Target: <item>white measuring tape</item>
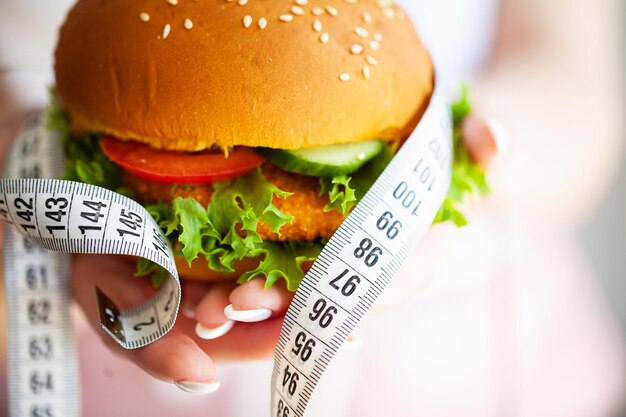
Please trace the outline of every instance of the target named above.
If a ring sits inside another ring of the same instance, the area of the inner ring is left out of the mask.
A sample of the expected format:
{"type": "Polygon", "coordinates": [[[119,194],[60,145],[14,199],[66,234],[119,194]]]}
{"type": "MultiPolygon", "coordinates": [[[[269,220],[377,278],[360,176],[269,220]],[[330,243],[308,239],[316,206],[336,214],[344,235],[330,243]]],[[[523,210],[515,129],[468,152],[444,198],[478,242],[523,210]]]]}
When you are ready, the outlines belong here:
{"type": "MultiPolygon", "coordinates": [[[[120,195],[102,188],[79,183],[52,179],[0,179],[0,217],[15,227],[6,229],[4,254],[9,326],[9,403],[11,417],[80,417],[80,402],[76,356],[69,312],[69,253],[123,254],[143,257],[161,265],[171,274],[159,291],[151,300],[133,309],[122,311],[103,293],[96,288],[101,327],[123,347],[129,349],[142,347],[165,335],[174,325],[180,302],[180,285],[173,254],[155,221],[140,204],[120,195]]],[[[46,130],[41,115],[25,129],[17,140],[9,156],[7,174],[8,178],[53,178],[62,175],[63,157],[58,138],[46,130]]]]}
{"type": "Polygon", "coordinates": [[[300,286],[286,315],[276,351],[272,381],[272,417],[303,416],[310,398],[322,375],[339,348],[372,306],[429,229],[447,193],[451,178],[452,150],[452,129],[450,112],[437,90],[417,128],[370,190],[333,236],[323,250],[300,286]]]}
{"type": "MultiPolygon", "coordinates": [[[[116,193],[90,185],[44,178],[56,178],[62,174],[63,157],[58,137],[47,131],[40,116],[23,131],[12,149],[5,179],[0,179],[0,218],[14,226],[5,232],[5,283],[7,291],[9,316],[9,401],[11,417],[80,417],[80,394],[75,350],[68,308],[69,253],[123,254],[143,257],[161,265],[171,274],[154,298],[133,309],[122,311],[101,291],[96,290],[102,328],[126,349],[142,347],[162,337],[173,327],[180,303],[180,285],[172,251],[156,223],[141,205],[116,193]]],[[[452,129],[449,109],[436,91],[418,127],[371,189],[327,244],[302,283],[286,316],[276,352],[272,384],[272,417],[302,416],[312,392],[335,353],[382,292],[431,225],[449,187],[452,161],[452,129]]]]}

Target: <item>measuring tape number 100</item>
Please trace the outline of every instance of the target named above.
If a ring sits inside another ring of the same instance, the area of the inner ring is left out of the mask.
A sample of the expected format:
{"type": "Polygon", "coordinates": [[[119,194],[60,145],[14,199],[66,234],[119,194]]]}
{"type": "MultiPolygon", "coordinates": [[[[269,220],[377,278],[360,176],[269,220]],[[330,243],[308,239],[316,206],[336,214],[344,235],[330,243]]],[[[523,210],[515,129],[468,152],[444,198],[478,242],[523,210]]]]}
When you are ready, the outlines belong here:
{"type": "MultiPolygon", "coordinates": [[[[14,227],[6,227],[4,252],[8,315],[9,348],[8,353],[9,408],[11,417],[77,417],[81,415],[78,367],[69,309],[69,253],[118,254],[144,257],[164,267],[171,274],[154,297],[140,306],[122,311],[103,292],[96,290],[101,327],[123,347],[129,349],[142,347],[165,335],[174,325],[180,304],[181,290],[172,249],[155,221],[139,203],[100,187],[54,179],[61,176],[64,166],[62,149],[56,134],[48,131],[41,115],[25,128],[12,148],[4,178],[0,179],[0,218],[14,227]]],[[[301,284],[287,313],[276,350],[271,392],[271,417],[302,416],[316,384],[340,346],[373,304],[427,231],[444,199],[450,183],[452,158],[452,130],[449,110],[437,90],[417,128],[374,185],[327,244],[301,284]]]]}

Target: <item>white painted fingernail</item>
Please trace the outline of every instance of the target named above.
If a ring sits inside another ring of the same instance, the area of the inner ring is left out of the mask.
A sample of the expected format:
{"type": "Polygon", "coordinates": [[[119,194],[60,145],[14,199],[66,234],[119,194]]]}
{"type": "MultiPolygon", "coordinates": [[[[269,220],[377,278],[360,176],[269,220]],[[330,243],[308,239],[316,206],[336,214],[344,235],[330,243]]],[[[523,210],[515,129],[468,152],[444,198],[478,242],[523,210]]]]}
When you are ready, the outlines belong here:
{"type": "Polygon", "coordinates": [[[507,126],[496,119],[487,119],[487,125],[495,141],[498,154],[498,158],[507,155],[510,150],[511,145],[512,141],[512,136],[507,126]]]}
{"type": "Polygon", "coordinates": [[[218,327],[212,328],[206,327],[199,323],[197,323],[196,328],[196,333],[200,338],[208,340],[216,339],[224,335],[230,331],[234,325],[234,321],[230,320],[218,327]]]}
{"type": "Polygon", "coordinates": [[[232,304],[225,308],[224,312],[225,316],[231,320],[242,322],[258,322],[263,321],[267,319],[272,315],[272,311],[268,309],[241,310],[235,310],[232,304]]]}
{"type": "Polygon", "coordinates": [[[195,309],[194,307],[190,305],[184,304],[181,308],[181,313],[182,313],[184,317],[191,319],[195,319],[195,309]]]}
{"type": "Polygon", "coordinates": [[[360,349],[362,347],[363,343],[362,339],[358,335],[354,334],[351,334],[346,340],[343,345],[343,348],[348,351],[356,351],[360,349]]]}
{"type": "Polygon", "coordinates": [[[209,394],[219,389],[220,385],[219,381],[210,382],[206,383],[185,381],[178,381],[174,383],[177,387],[186,392],[193,394],[209,394]]]}

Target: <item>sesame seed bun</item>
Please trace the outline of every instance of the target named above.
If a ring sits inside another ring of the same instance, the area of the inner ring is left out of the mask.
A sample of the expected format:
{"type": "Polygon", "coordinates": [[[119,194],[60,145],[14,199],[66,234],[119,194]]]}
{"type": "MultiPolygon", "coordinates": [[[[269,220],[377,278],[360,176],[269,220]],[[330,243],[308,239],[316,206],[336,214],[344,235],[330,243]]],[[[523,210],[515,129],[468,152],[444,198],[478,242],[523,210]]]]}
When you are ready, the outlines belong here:
{"type": "Polygon", "coordinates": [[[419,120],[433,89],[433,69],[428,54],[404,13],[389,0],[238,0],[169,1],[139,0],[78,0],[61,30],[56,56],[57,94],[70,115],[75,131],[105,133],[171,150],[191,151],[240,145],[291,149],[374,139],[400,139],[408,136],[419,120]]]}

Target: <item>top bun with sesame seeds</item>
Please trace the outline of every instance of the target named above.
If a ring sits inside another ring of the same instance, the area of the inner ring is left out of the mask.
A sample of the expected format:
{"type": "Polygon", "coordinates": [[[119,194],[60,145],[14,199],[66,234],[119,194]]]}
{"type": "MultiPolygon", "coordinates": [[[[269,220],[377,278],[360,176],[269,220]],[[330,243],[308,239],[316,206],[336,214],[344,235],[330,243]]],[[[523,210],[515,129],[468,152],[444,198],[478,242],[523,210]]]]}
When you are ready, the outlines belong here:
{"type": "Polygon", "coordinates": [[[407,137],[417,124],[433,90],[433,70],[429,56],[409,20],[391,0],[161,0],[78,0],[61,30],[56,55],[56,86],[59,99],[71,118],[73,131],[109,134],[121,139],[139,141],[160,149],[189,151],[240,146],[292,149],[379,139],[395,140],[407,137]]]}

